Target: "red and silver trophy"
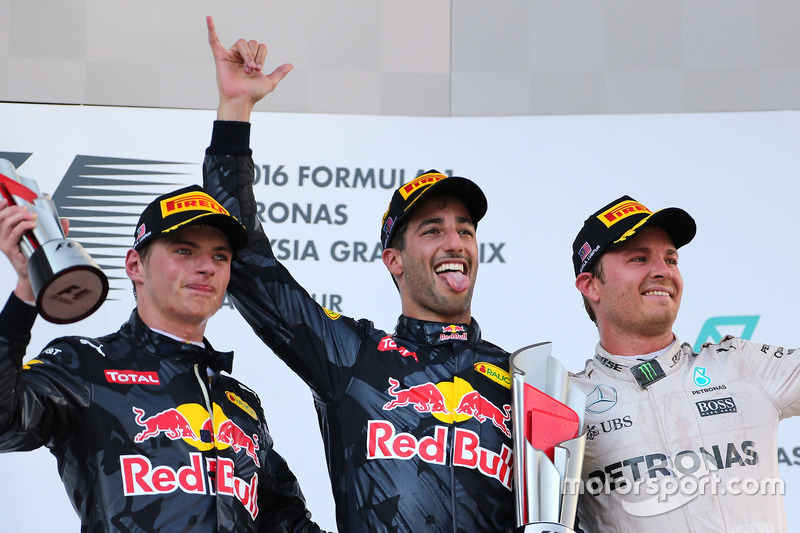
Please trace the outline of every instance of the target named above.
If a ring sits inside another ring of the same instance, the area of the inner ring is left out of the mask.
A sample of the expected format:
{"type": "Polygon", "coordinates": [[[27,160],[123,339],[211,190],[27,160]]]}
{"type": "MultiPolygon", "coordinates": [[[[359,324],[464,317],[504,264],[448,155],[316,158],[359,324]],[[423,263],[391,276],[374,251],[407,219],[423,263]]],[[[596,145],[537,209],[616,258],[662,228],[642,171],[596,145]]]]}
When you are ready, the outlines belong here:
{"type": "Polygon", "coordinates": [[[36,300],[37,310],[42,317],[51,322],[62,324],[72,323],[81,320],[96,311],[105,300],[109,289],[107,277],[80,244],[65,237],[55,206],[49,195],[42,195],[35,180],[19,177],[13,164],[5,159],[0,159],[0,192],[10,205],[26,205],[29,211],[37,214],[37,226],[22,237],[20,247],[28,262],[28,273],[36,300]]]}
{"type": "Polygon", "coordinates": [[[586,438],[583,421],[585,405],[585,394],[570,383],[570,377],[562,365],[551,354],[552,343],[548,342],[524,347],[510,356],[510,368],[512,380],[516,509],[518,530],[527,533],[574,533],[574,529],[586,438]]]}

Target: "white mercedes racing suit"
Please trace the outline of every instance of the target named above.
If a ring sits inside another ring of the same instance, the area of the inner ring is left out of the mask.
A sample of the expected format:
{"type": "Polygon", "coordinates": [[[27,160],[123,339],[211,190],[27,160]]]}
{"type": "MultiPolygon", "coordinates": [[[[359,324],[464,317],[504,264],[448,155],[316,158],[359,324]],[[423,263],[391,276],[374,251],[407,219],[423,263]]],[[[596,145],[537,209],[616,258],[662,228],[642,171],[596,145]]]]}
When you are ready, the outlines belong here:
{"type": "Polygon", "coordinates": [[[787,532],[787,528],[778,468],[777,441],[778,421],[800,413],[800,351],[733,338],[705,347],[696,355],[688,344],[681,345],[677,339],[665,352],[648,362],[632,357],[612,356],[599,346],[583,372],[574,376],[575,382],[587,395],[585,421],[588,436],[583,473],[584,492],[579,503],[580,528],[588,532],[787,532]]]}

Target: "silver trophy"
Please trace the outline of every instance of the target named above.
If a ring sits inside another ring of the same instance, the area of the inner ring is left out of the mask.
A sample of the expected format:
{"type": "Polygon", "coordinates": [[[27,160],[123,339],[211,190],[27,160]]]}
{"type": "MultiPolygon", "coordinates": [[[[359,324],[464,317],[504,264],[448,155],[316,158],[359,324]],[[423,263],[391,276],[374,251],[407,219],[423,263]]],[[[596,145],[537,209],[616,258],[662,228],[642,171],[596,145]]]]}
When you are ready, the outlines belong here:
{"type": "Polygon", "coordinates": [[[547,342],[524,347],[510,356],[510,367],[512,378],[513,425],[517,527],[525,533],[574,533],[575,522],[586,438],[584,427],[585,394],[570,383],[570,377],[558,360],[551,356],[552,343],[547,342]]]}
{"type": "Polygon", "coordinates": [[[36,228],[24,235],[20,241],[20,247],[28,262],[28,273],[36,300],[36,307],[41,316],[51,322],[61,324],[73,323],[88,316],[98,309],[105,300],[109,289],[107,277],[80,244],[65,237],[55,206],[49,195],[42,195],[35,180],[19,177],[13,164],[5,159],[0,159],[0,192],[11,205],[26,205],[29,211],[38,215],[36,228]]]}

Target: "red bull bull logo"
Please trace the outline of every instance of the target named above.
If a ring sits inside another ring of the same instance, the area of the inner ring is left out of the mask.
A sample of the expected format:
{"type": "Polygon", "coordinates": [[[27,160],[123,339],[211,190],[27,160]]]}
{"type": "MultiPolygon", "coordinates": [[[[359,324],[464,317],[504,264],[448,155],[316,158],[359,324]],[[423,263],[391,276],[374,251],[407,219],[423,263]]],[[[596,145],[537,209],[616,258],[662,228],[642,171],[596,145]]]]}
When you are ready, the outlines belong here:
{"type": "Polygon", "coordinates": [[[399,390],[399,381],[393,378],[389,378],[390,387],[387,391],[394,399],[384,405],[383,409],[388,410],[411,405],[419,412],[438,413],[448,413],[444,396],[434,383],[430,382],[412,386],[406,389],[399,390]]]}
{"type": "Polygon", "coordinates": [[[134,437],[134,442],[139,443],[162,434],[171,440],[175,440],[187,438],[195,440],[199,440],[199,436],[195,433],[186,417],[179,411],[174,408],[168,409],[144,419],[144,410],[140,409],[136,407],[132,407],[135,417],[135,422],[139,425],[144,428],[141,432],[134,437]]]}
{"type": "Polygon", "coordinates": [[[468,382],[456,376],[452,382],[443,382],[436,384],[428,382],[411,386],[407,388],[401,388],[398,380],[394,378],[388,378],[389,386],[387,392],[393,399],[383,406],[383,410],[392,410],[397,408],[410,406],[420,413],[430,413],[439,420],[446,423],[461,422],[470,418],[474,418],[481,423],[489,421],[505,435],[511,438],[511,431],[509,427],[511,418],[511,404],[506,404],[500,409],[492,402],[474,390],[468,382]]]}
{"type": "Polygon", "coordinates": [[[475,418],[482,423],[489,419],[494,426],[501,430],[506,436],[511,437],[511,432],[506,424],[510,419],[511,405],[506,404],[502,411],[491,402],[477,392],[473,391],[464,395],[461,399],[455,413],[460,414],[469,415],[475,418]]]}
{"type": "Polygon", "coordinates": [[[256,466],[260,466],[257,452],[259,447],[258,442],[258,436],[255,434],[249,436],[242,431],[241,428],[230,420],[225,420],[219,427],[216,436],[216,441],[230,445],[237,454],[240,450],[244,450],[247,455],[252,458],[256,466]]]}

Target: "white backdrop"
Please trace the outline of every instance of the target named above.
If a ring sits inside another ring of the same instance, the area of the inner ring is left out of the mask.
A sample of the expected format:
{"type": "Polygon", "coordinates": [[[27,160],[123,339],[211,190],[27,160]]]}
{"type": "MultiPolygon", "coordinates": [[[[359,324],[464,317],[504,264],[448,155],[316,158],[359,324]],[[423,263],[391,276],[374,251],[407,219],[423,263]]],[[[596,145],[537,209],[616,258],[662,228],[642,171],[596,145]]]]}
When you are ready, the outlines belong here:
{"type": "MultiPolygon", "coordinates": [[[[292,272],[321,303],[351,316],[371,318],[378,326],[391,331],[399,311],[398,295],[380,260],[369,261],[378,242],[379,223],[392,191],[377,184],[382,173],[385,184],[402,173],[405,181],[432,167],[478,181],[489,199],[489,210],[478,231],[484,254],[472,309],[487,339],[511,351],[535,342],[554,341],[554,353],[570,371],[580,369],[596,344],[596,330],[583,311],[572,273],[570,246],[586,215],[625,193],[654,209],[678,204],[697,218],[698,237],[680,253],[686,288],[676,333],[692,345],[709,339],[708,319],[731,323],[716,332],[742,334],[745,323],[756,325],[752,338],[778,345],[800,346],[794,309],[799,292],[793,273],[800,259],[794,232],[800,158],[800,112],[763,113],[481,118],[414,118],[255,113],[253,120],[254,159],[261,172],[256,196],[264,205],[265,226],[292,272]],[[375,187],[353,180],[373,171],[375,187]],[[311,219],[292,218],[293,203],[311,219]]],[[[120,204],[94,212],[73,197],[74,206],[58,208],[75,220],[102,225],[113,219],[120,227],[72,230],[107,234],[74,238],[87,246],[113,278],[124,278],[121,257],[130,242],[137,213],[157,194],[201,180],[201,164],[215,112],[41,105],[0,104],[5,127],[0,134],[0,157],[23,159],[18,174],[38,180],[42,191],[64,198],[82,175],[87,187],[116,192],[104,197],[120,204]],[[103,161],[97,158],[122,158],[135,161],[103,161]],[[116,186],[100,181],[100,176],[117,181],[116,186]]],[[[322,527],[335,529],[333,507],[313,403],[309,391],[255,336],[235,311],[225,306],[211,322],[206,335],[218,349],[237,351],[233,373],[261,395],[277,447],[300,479],[311,510],[322,527]]],[[[67,499],[48,451],[0,455],[0,511],[6,531],[78,531],[78,521],[67,499]]],[[[59,327],[38,319],[27,355],[34,356],[52,338],[67,334],[98,336],[118,329],[134,305],[127,279],[113,279],[111,296],[98,313],[77,324],[59,327]]],[[[800,483],[800,425],[791,419],[781,426],[778,451],[790,501],[800,483]]],[[[14,289],[15,277],[6,260],[0,260],[0,299],[14,289]]],[[[789,525],[800,525],[800,511],[789,506],[789,525]]]]}

